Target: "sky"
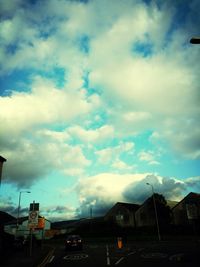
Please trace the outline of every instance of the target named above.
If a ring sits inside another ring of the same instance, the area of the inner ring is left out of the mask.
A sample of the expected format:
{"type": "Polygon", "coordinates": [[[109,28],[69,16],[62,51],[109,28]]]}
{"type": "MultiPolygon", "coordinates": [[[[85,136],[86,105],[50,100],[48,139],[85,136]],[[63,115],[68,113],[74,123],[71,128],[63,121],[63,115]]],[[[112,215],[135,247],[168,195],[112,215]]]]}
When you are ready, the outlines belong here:
{"type": "Polygon", "coordinates": [[[166,199],[179,201],[190,192],[200,193],[200,46],[189,43],[191,36],[200,36],[200,2],[196,0],[151,0],[40,0],[0,0],[0,155],[7,159],[3,166],[2,179],[0,191],[0,209],[16,217],[20,192],[21,191],[20,216],[28,215],[30,202],[40,203],[40,214],[52,221],[68,220],[89,217],[91,208],[93,216],[103,216],[116,202],[141,203],[152,194],[152,187],[145,183],[150,183],[156,193],[163,194],[166,199]]]}

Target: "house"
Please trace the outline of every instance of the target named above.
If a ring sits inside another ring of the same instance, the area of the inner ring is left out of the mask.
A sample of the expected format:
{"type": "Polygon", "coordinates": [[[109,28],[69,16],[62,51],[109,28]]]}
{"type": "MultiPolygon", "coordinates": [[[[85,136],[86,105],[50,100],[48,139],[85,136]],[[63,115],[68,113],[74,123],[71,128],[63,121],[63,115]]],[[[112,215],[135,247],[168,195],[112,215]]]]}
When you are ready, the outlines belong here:
{"type": "MultiPolygon", "coordinates": [[[[13,235],[16,237],[22,236],[25,237],[29,236],[30,232],[29,223],[29,218],[27,215],[26,217],[22,217],[17,220],[18,219],[15,219],[4,224],[4,230],[5,232],[13,235]],[[17,228],[17,224],[18,222],[18,226],[17,228]]],[[[46,232],[48,232],[51,228],[51,222],[45,218],[43,220],[43,217],[39,216],[38,220],[38,224],[37,227],[34,228],[32,232],[36,239],[40,240],[47,237],[46,232]]]]}
{"type": "Polygon", "coordinates": [[[3,225],[8,222],[15,219],[15,217],[6,212],[2,211],[0,211],[0,223],[3,225]]]}
{"type": "Polygon", "coordinates": [[[121,202],[117,202],[107,213],[104,217],[104,220],[107,221],[111,221],[115,223],[120,226],[125,227],[135,227],[135,213],[137,209],[138,209],[140,205],[136,204],[126,203],[121,202]]]}
{"type": "Polygon", "coordinates": [[[146,199],[136,212],[135,214],[136,226],[139,227],[149,227],[153,226],[157,224],[156,220],[156,216],[160,225],[165,226],[169,225],[171,220],[171,207],[173,207],[177,202],[169,200],[165,200],[164,196],[156,193],[154,193],[150,198],[146,199]]]}
{"type": "Polygon", "coordinates": [[[176,225],[187,225],[191,223],[193,221],[200,221],[200,194],[192,192],[191,192],[186,196],[172,208],[173,223],[176,225]]]}
{"type": "Polygon", "coordinates": [[[155,211],[153,205],[152,207],[152,203],[151,198],[146,199],[144,202],[138,209],[135,214],[136,227],[151,226],[155,225],[156,224],[155,217],[155,211]]]}

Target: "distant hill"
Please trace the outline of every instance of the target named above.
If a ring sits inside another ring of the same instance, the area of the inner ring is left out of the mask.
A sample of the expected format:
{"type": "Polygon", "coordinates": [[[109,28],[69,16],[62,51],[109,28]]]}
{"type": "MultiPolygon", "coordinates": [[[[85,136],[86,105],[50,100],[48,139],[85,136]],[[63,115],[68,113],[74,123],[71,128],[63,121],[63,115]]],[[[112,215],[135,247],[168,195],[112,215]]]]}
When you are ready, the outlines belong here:
{"type": "Polygon", "coordinates": [[[0,212],[0,223],[3,224],[4,224],[15,219],[16,218],[11,215],[5,212],[1,211],[0,212]]]}
{"type": "Polygon", "coordinates": [[[52,230],[53,229],[64,229],[69,227],[75,224],[78,220],[69,220],[67,221],[60,221],[51,223],[52,230]]]}
{"type": "Polygon", "coordinates": [[[103,217],[99,217],[90,219],[86,218],[83,218],[75,220],[62,221],[54,222],[51,224],[52,229],[63,229],[72,228],[76,228],[87,225],[91,224],[91,222],[94,224],[99,223],[99,221],[103,221],[103,217]]]}

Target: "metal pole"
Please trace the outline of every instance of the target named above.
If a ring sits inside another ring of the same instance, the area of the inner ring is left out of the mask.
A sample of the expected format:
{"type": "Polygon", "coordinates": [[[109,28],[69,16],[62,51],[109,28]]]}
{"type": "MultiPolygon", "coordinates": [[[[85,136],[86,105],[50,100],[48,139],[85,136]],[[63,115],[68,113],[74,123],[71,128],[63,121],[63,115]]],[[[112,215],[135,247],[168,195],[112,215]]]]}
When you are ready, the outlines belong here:
{"type": "Polygon", "coordinates": [[[2,175],[3,163],[7,161],[6,159],[1,156],[0,157],[0,188],[1,186],[1,181],[2,175]]]}
{"type": "MultiPolygon", "coordinates": [[[[33,246],[33,229],[31,225],[30,232],[30,256],[32,256],[33,246]]],[[[35,209],[35,201],[33,201],[33,212],[35,209]]]]}
{"type": "Polygon", "coordinates": [[[17,215],[17,231],[19,227],[19,218],[20,210],[21,196],[22,193],[32,193],[29,191],[20,191],[19,196],[18,208],[17,215]]]}
{"type": "Polygon", "coordinates": [[[17,218],[17,230],[19,226],[19,217],[20,209],[21,195],[22,192],[20,190],[19,197],[18,207],[17,218]]]}
{"type": "Polygon", "coordinates": [[[154,194],[154,190],[153,185],[149,184],[151,183],[146,183],[146,184],[151,186],[152,190],[153,198],[154,207],[155,213],[156,222],[157,228],[158,238],[159,242],[161,239],[159,226],[158,219],[157,211],[155,198],[154,194]]]}
{"type": "Polygon", "coordinates": [[[30,258],[32,255],[32,228],[30,228],[30,258]]]}
{"type": "Polygon", "coordinates": [[[92,220],[92,205],[90,205],[90,217],[92,220]]]}

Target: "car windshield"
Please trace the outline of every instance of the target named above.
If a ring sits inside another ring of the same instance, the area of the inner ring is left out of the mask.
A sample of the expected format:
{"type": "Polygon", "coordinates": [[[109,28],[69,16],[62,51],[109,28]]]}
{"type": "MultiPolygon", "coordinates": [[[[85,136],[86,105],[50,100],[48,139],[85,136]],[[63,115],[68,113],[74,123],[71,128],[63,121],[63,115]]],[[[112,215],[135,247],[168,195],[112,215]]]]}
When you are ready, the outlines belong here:
{"type": "Polygon", "coordinates": [[[73,236],[69,236],[67,239],[71,241],[73,240],[77,240],[81,239],[81,237],[77,235],[71,235],[73,236]]]}

